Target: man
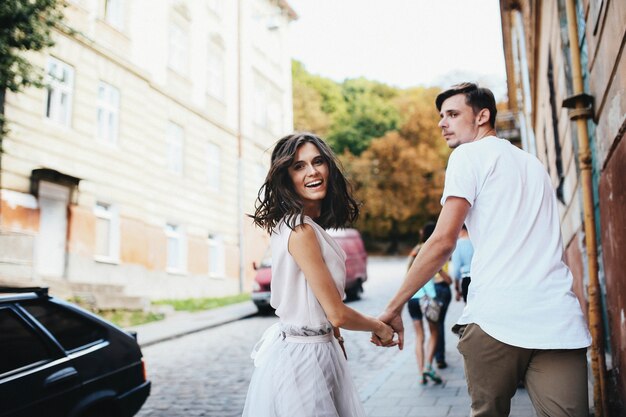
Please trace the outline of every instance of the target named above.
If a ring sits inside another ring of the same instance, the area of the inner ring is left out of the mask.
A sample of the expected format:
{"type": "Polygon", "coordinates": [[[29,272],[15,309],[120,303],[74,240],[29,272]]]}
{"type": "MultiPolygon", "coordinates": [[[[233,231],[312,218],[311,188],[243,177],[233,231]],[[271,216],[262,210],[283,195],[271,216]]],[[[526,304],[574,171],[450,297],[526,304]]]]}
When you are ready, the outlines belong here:
{"type": "MultiPolygon", "coordinates": [[[[440,269],[453,250],[462,224],[466,223],[474,248],[471,289],[464,311],[457,324],[463,327],[458,347],[464,358],[465,372],[472,403],[472,416],[507,416],[519,379],[523,379],[538,416],[588,416],[586,347],[590,346],[590,336],[579,304],[571,289],[573,276],[562,261],[562,246],[556,200],[549,176],[535,157],[496,137],[495,125],[496,107],[492,92],[471,83],[463,83],[443,92],[435,99],[441,118],[439,125],[449,147],[454,149],[449,160],[442,199],[442,210],[433,235],[423,246],[400,288],[381,316],[382,320],[392,325],[398,334],[399,348],[403,346],[403,327],[400,314],[406,301],[440,269]]],[[[372,342],[382,345],[374,336],[372,342]]]]}
{"type": "Polygon", "coordinates": [[[463,225],[458,237],[455,248],[452,254],[451,259],[450,275],[454,280],[457,302],[462,297],[464,302],[467,302],[467,296],[470,282],[471,282],[470,268],[473,255],[473,248],[465,225],[463,225]]]}

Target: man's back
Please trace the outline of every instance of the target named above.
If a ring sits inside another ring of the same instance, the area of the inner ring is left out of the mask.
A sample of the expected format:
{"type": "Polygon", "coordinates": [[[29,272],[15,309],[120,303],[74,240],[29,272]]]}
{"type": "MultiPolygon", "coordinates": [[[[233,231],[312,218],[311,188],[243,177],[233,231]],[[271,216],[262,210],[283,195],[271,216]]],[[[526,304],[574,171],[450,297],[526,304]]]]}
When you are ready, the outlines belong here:
{"type": "Polygon", "coordinates": [[[558,214],[553,189],[543,166],[532,156],[503,140],[492,136],[459,146],[450,157],[442,203],[450,196],[463,197],[471,204],[466,223],[474,248],[474,257],[472,263],[472,282],[467,306],[459,323],[477,323],[488,333],[499,340],[515,346],[535,348],[575,348],[588,346],[588,335],[580,307],[571,289],[571,274],[562,261],[562,247],[558,214]]]}

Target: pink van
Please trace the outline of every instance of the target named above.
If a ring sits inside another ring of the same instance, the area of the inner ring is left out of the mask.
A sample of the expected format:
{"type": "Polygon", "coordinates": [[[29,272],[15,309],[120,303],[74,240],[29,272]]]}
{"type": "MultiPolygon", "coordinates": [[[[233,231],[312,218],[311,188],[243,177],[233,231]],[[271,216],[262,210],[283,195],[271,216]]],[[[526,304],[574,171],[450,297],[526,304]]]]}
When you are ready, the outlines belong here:
{"type": "MultiPolygon", "coordinates": [[[[336,230],[332,229],[327,231],[342,248],[346,254],[346,283],[345,287],[346,295],[346,299],[351,300],[358,299],[363,291],[363,284],[367,279],[367,254],[360,233],[355,229],[344,229],[336,230]]],[[[252,299],[261,313],[273,311],[270,305],[271,277],[271,254],[269,248],[265,255],[259,264],[253,263],[256,272],[253,286],[252,299]]]]}

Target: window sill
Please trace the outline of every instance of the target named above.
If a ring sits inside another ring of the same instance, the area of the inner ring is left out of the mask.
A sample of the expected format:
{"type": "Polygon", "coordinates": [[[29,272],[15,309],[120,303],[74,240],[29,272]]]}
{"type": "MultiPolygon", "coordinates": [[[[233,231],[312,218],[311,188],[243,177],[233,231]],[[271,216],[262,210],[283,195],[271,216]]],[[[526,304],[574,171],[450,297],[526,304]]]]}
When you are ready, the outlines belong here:
{"type": "Polygon", "coordinates": [[[99,263],[102,263],[115,265],[119,265],[120,263],[119,259],[115,258],[108,257],[106,256],[96,255],[95,257],[94,255],[94,260],[99,263]]]}

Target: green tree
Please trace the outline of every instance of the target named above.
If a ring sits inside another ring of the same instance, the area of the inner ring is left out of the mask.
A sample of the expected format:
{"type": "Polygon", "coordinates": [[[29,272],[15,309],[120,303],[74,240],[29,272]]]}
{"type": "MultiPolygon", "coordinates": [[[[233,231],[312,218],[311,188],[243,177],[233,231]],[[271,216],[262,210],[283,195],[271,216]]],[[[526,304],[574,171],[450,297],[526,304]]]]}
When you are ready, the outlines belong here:
{"type": "Polygon", "coordinates": [[[334,122],[346,112],[346,106],[342,94],[340,85],[329,79],[308,73],[301,63],[294,60],[292,64],[293,96],[294,126],[296,130],[313,132],[326,139],[334,122]]]}
{"type": "Polygon", "coordinates": [[[28,86],[43,87],[43,71],[39,68],[34,67],[25,56],[25,51],[38,51],[53,45],[51,30],[63,20],[63,9],[66,5],[64,0],[1,0],[0,6],[0,141],[5,133],[4,105],[7,90],[17,92],[28,86]]]}
{"type": "Polygon", "coordinates": [[[38,51],[53,45],[51,30],[61,23],[63,16],[62,12],[65,5],[65,0],[0,0],[0,174],[2,170],[3,139],[7,132],[5,116],[5,100],[7,90],[16,93],[29,86],[43,87],[43,71],[39,68],[34,67],[25,56],[26,51],[38,51]]]}
{"type": "Polygon", "coordinates": [[[342,161],[355,188],[357,198],[364,203],[357,226],[370,237],[391,240],[390,252],[395,252],[400,238],[410,235],[417,235],[422,224],[435,216],[439,209],[439,200],[442,190],[444,171],[432,148],[424,144],[418,147],[394,131],[372,141],[370,146],[359,157],[346,153],[341,156],[342,161]]]}
{"type": "Polygon", "coordinates": [[[342,85],[343,98],[346,104],[346,112],[337,116],[328,136],[329,142],[337,152],[343,152],[347,150],[354,155],[360,155],[368,146],[374,138],[382,137],[386,133],[396,129],[400,121],[400,114],[391,100],[398,95],[398,89],[376,82],[360,78],[345,81],[342,85]]]}
{"type": "Polygon", "coordinates": [[[375,139],[359,157],[346,152],[341,158],[352,181],[355,185],[357,197],[365,203],[358,226],[366,235],[375,239],[389,240],[391,244],[389,250],[394,253],[400,240],[409,237],[414,238],[418,233],[421,226],[427,221],[436,217],[440,209],[439,201],[442,191],[446,164],[450,151],[442,137],[438,124],[439,118],[434,102],[439,89],[420,87],[401,91],[391,99],[401,117],[401,125],[395,130],[387,133],[381,138],[375,139]]]}

